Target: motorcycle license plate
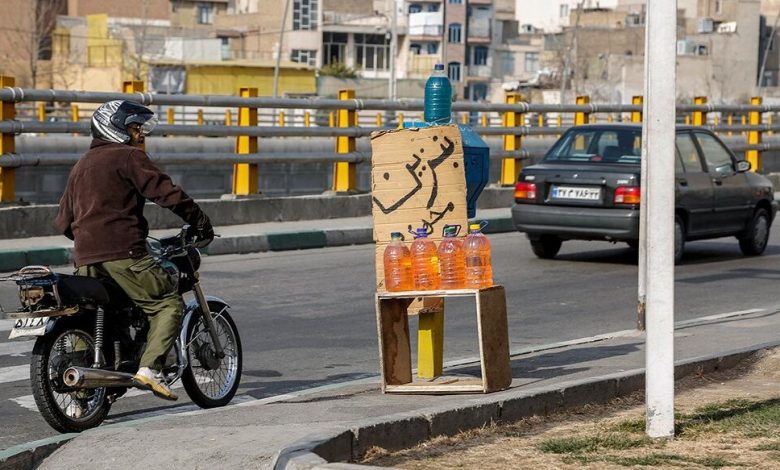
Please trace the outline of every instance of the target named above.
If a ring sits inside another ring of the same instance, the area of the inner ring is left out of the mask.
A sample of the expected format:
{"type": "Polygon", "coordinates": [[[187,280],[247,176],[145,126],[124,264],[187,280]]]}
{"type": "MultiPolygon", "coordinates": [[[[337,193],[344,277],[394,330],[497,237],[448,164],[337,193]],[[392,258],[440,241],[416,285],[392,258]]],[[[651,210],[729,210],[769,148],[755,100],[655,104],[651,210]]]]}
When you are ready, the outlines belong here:
{"type": "Polygon", "coordinates": [[[9,335],[9,339],[26,336],[40,336],[44,335],[50,317],[39,317],[37,318],[31,318],[17,319],[9,335]]]}

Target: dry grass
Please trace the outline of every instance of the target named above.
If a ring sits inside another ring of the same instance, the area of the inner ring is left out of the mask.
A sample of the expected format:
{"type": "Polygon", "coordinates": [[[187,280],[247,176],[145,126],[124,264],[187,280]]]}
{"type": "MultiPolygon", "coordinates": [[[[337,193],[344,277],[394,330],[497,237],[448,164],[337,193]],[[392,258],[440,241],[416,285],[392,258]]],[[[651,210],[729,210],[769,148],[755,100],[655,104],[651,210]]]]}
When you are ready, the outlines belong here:
{"type": "Polygon", "coordinates": [[[644,436],[644,409],[642,393],[637,393],[602,406],[586,406],[570,412],[544,417],[533,417],[510,425],[492,426],[459,434],[453,437],[441,437],[404,451],[391,453],[379,448],[372,449],[360,463],[410,469],[477,468],[484,470],[515,468],[552,469],[613,469],[630,467],[651,468],[701,468],[780,469],[780,349],[764,354],[731,370],[707,375],[697,374],[678,382],[676,398],[676,437],[672,440],[651,440],[644,436]]]}

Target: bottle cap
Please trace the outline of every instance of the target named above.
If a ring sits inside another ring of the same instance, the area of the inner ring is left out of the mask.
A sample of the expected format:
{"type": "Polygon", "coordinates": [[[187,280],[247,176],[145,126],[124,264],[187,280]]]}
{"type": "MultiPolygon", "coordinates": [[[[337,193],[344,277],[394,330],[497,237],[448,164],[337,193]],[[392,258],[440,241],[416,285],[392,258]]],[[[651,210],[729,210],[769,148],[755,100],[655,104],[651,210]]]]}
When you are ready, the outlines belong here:
{"type": "Polygon", "coordinates": [[[473,223],[469,225],[469,230],[472,231],[480,231],[481,229],[481,225],[477,223],[473,223]]]}
{"type": "Polygon", "coordinates": [[[444,64],[438,63],[436,65],[435,63],[434,70],[437,71],[443,71],[444,69],[444,64]]]}
{"type": "Polygon", "coordinates": [[[392,240],[399,240],[403,238],[403,236],[401,232],[392,232],[390,235],[392,240]]]}
{"type": "Polygon", "coordinates": [[[458,233],[460,230],[460,226],[458,225],[445,225],[443,229],[443,236],[448,238],[455,237],[456,237],[458,233]]]}
{"type": "Polygon", "coordinates": [[[424,227],[420,228],[417,228],[415,232],[415,237],[418,238],[427,238],[428,233],[426,228],[424,227]]]}

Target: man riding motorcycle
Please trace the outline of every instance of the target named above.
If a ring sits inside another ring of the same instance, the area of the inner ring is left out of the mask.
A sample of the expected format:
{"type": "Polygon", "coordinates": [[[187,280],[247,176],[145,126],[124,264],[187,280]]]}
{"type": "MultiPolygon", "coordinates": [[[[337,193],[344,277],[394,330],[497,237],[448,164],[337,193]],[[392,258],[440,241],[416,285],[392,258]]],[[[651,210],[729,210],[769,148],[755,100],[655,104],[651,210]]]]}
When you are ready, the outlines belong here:
{"type": "Polygon", "coordinates": [[[148,223],[142,212],[147,199],[175,213],[192,227],[197,237],[206,241],[213,240],[214,234],[209,218],[191,198],[151,161],[143,146],[145,138],[156,126],[156,115],[148,108],[133,102],[116,100],[103,104],[94,113],[91,120],[92,141],[89,149],[71,170],[55,223],[58,230],[74,242],[74,261],[77,275],[112,279],[149,318],[147,344],[134,379],[137,385],[152,391],[157,396],[171,401],[178,398],[161,379],[160,371],[164,365],[167,354],[176,340],[183,303],[170,276],[147,251],[148,223]]]}

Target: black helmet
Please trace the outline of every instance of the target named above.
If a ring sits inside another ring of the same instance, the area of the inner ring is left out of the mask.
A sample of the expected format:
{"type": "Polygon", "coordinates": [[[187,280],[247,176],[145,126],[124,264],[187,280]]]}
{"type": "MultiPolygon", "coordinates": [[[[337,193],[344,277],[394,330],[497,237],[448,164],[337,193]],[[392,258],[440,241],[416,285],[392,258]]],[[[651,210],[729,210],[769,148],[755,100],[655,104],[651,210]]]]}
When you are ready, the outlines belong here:
{"type": "Polygon", "coordinates": [[[140,124],[143,135],[148,135],[157,124],[157,119],[153,111],[142,105],[129,101],[115,100],[103,104],[93,113],[91,124],[91,132],[93,137],[110,142],[121,143],[130,143],[130,137],[126,126],[132,123],[140,124]]]}

